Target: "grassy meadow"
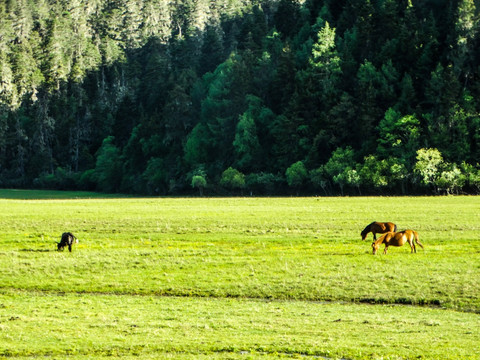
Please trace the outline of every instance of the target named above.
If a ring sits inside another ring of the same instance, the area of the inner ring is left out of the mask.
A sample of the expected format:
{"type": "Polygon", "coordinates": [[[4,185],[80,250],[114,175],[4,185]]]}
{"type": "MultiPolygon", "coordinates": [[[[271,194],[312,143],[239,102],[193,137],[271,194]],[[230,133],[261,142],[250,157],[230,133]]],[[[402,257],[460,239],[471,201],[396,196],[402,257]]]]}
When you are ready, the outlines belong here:
{"type": "Polygon", "coordinates": [[[187,359],[319,358],[334,359],[479,359],[480,352],[480,198],[474,197],[241,198],[132,198],[106,197],[93,193],[80,193],[0,190],[0,357],[26,358],[39,357],[86,359],[105,357],[187,359]],[[395,222],[400,229],[416,229],[425,248],[412,255],[408,245],[390,249],[388,254],[371,255],[371,233],[366,241],[361,242],[360,231],[373,220],[395,222]],[[54,251],[63,231],[72,231],[80,240],[71,253],[54,251]]]}

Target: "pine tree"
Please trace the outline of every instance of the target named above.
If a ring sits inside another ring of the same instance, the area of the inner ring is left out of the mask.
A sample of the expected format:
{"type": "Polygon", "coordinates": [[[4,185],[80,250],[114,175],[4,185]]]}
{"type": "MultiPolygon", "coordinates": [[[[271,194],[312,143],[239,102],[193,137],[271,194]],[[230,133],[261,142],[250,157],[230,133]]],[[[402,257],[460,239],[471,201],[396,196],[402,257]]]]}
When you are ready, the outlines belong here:
{"type": "Polygon", "coordinates": [[[224,53],[223,42],[219,33],[219,28],[211,26],[207,26],[204,33],[203,38],[203,43],[201,49],[201,57],[199,61],[199,72],[202,76],[206,72],[210,72],[214,71],[217,66],[224,60],[224,53]]]}
{"type": "Polygon", "coordinates": [[[249,107],[246,112],[240,115],[239,121],[237,125],[235,137],[233,144],[235,152],[236,163],[241,170],[246,171],[253,172],[261,168],[262,164],[262,158],[261,149],[258,137],[255,119],[260,111],[261,111],[259,98],[249,97],[249,107]]]}
{"type": "Polygon", "coordinates": [[[312,56],[310,60],[310,65],[313,71],[314,82],[319,85],[322,96],[322,100],[327,102],[327,105],[333,96],[334,97],[336,92],[341,73],[341,61],[335,48],[335,29],[330,28],[329,22],[326,22],[324,27],[319,31],[317,40],[312,49],[312,56]]]}
{"type": "Polygon", "coordinates": [[[412,167],[416,151],[419,147],[420,131],[420,121],[413,115],[408,115],[402,116],[402,114],[390,108],[387,111],[377,127],[379,136],[377,141],[378,145],[376,153],[380,155],[384,159],[391,157],[401,159],[408,167],[412,167]]]}
{"type": "Polygon", "coordinates": [[[280,0],[277,10],[274,17],[274,23],[276,28],[282,35],[284,39],[292,36],[297,28],[297,22],[299,18],[299,4],[298,0],[280,0]]]}
{"type": "Polygon", "coordinates": [[[169,2],[162,0],[147,0],[143,2],[142,13],[143,22],[142,25],[142,35],[144,39],[149,39],[153,37],[158,38],[162,43],[166,44],[171,36],[172,28],[171,11],[169,6],[169,2]]]}
{"type": "Polygon", "coordinates": [[[457,19],[455,23],[455,30],[456,40],[454,44],[454,50],[451,56],[455,74],[460,82],[466,87],[474,69],[478,62],[474,58],[475,47],[478,46],[478,42],[477,37],[480,30],[474,0],[460,0],[458,7],[457,19]]]}

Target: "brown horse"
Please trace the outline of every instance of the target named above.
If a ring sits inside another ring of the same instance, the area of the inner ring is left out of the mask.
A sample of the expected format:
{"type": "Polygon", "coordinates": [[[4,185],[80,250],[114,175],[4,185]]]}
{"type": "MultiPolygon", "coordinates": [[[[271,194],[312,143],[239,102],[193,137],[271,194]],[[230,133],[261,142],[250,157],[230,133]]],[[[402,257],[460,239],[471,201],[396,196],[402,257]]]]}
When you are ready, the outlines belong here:
{"type": "Polygon", "coordinates": [[[416,247],[414,241],[423,249],[424,247],[419,241],[418,233],[413,230],[405,230],[400,232],[388,232],[372,243],[373,252],[374,256],[377,252],[381,244],[384,243],[385,245],[384,254],[386,254],[389,246],[403,246],[407,241],[411,248],[411,253],[416,253],[416,247]]]}
{"type": "Polygon", "coordinates": [[[373,234],[373,239],[376,240],[376,234],[379,233],[383,234],[389,232],[395,232],[397,231],[397,227],[394,223],[388,222],[372,222],[371,224],[367,225],[363,231],[361,233],[362,241],[366,239],[368,233],[372,232],[373,234]]]}

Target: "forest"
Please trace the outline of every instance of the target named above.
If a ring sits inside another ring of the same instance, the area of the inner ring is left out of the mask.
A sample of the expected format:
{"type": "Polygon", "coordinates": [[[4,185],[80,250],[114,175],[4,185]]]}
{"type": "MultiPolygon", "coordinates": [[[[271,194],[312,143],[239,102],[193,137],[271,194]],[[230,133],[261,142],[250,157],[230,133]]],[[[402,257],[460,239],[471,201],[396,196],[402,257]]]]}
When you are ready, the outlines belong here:
{"type": "Polygon", "coordinates": [[[480,193],[480,21],[478,0],[68,0],[7,0],[0,2],[0,187],[89,190],[147,195],[379,195],[480,193]]]}

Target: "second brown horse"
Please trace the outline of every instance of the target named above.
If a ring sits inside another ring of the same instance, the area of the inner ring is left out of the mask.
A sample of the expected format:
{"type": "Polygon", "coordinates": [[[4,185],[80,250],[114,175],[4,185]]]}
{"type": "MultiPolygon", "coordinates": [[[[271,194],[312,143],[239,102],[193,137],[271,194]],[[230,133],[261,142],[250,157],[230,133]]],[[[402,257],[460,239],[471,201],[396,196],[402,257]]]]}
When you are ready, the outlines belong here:
{"type": "Polygon", "coordinates": [[[367,225],[363,231],[361,233],[362,240],[365,240],[368,234],[368,233],[372,232],[374,240],[376,240],[376,234],[379,233],[383,234],[389,232],[396,232],[397,228],[397,227],[394,223],[390,222],[372,222],[371,224],[367,225]]]}
{"type": "Polygon", "coordinates": [[[419,245],[423,249],[424,247],[419,241],[418,233],[413,230],[406,230],[399,232],[388,232],[372,243],[373,252],[374,256],[382,243],[385,244],[384,254],[386,254],[389,246],[403,246],[407,241],[411,248],[411,253],[416,253],[416,248],[415,243],[419,245]]]}

